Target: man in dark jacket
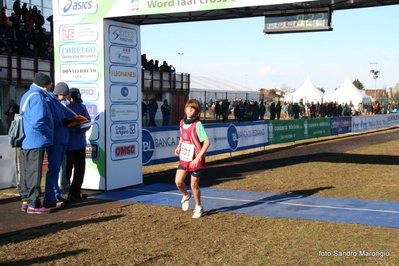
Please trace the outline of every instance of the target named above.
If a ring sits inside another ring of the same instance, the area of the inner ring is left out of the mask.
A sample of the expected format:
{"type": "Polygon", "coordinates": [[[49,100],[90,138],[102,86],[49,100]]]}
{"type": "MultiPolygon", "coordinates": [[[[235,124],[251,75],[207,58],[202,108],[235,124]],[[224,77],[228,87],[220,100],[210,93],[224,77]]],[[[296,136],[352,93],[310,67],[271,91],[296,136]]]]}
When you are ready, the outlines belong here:
{"type": "Polygon", "coordinates": [[[13,4],[13,10],[17,18],[21,20],[21,11],[20,0],[15,0],[15,2],[13,4]]]}
{"type": "Polygon", "coordinates": [[[163,122],[162,126],[168,126],[170,123],[170,116],[172,108],[171,107],[168,103],[168,100],[165,99],[163,105],[161,106],[161,110],[163,117],[163,122]]]}
{"type": "Polygon", "coordinates": [[[17,105],[13,99],[10,99],[9,102],[9,106],[7,110],[8,111],[3,112],[7,117],[8,131],[10,127],[12,122],[14,119],[15,114],[19,114],[19,109],[20,109],[19,105],[17,105]]]}
{"type": "Polygon", "coordinates": [[[275,120],[276,114],[276,107],[274,102],[271,102],[270,109],[270,120],[275,120]]]}
{"type": "Polygon", "coordinates": [[[281,111],[282,109],[281,103],[282,102],[278,101],[276,107],[276,112],[277,120],[280,120],[281,111]]]}
{"type": "Polygon", "coordinates": [[[148,126],[156,126],[155,118],[157,110],[158,110],[158,105],[155,98],[152,98],[148,104],[148,106],[149,122],[148,126]]]}
{"type": "Polygon", "coordinates": [[[300,107],[298,104],[298,103],[295,102],[293,105],[292,110],[294,119],[299,119],[300,107]]]}

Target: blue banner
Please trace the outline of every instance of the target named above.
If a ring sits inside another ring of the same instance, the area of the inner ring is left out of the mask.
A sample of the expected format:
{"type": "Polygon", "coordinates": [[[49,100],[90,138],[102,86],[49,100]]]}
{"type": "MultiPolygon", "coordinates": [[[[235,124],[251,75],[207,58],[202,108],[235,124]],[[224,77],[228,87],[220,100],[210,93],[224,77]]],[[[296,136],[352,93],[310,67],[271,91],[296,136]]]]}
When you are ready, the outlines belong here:
{"type": "Polygon", "coordinates": [[[352,132],[352,117],[348,117],[350,116],[346,117],[332,117],[331,120],[331,134],[334,135],[343,134],[352,132]]]}

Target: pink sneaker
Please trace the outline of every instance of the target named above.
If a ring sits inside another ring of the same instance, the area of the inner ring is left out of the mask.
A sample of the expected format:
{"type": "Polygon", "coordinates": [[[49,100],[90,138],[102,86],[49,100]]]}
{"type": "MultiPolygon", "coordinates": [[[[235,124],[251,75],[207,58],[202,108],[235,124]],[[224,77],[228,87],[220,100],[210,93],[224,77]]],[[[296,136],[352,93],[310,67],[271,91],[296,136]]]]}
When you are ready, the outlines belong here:
{"type": "Polygon", "coordinates": [[[50,213],[51,210],[48,208],[42,207],[44,206],[40,206],[35,208],[29,207],[27,209],[27,213],[32,214],[46,214],[50,213]]]}

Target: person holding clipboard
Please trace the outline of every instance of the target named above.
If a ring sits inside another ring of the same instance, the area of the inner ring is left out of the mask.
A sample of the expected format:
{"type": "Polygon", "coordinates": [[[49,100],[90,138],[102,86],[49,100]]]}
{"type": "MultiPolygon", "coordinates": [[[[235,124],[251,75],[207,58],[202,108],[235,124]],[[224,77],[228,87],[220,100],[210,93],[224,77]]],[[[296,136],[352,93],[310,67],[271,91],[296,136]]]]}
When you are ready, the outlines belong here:
{"type": "Polygon", "coordinates": [[[70,132],[70,136],[66,151],[66,161],[65,168],[62,169],[61,182],[62,190],[63,194],[68,194],[68,199],[71,200],[87,198],[87,194],[82,193],[81,190],[84,178],[86,162],[86,133],[90,128],[91,125],[90,120],[90,116],[82,100],[80,92],[78,88],[70,88],[69,94],[65,102],[63,102],[67,109],[75,115],[72,119],[73,123],[69,124],[70,132]],[[89,126],[85,126],[87,123],[89,126]]]}

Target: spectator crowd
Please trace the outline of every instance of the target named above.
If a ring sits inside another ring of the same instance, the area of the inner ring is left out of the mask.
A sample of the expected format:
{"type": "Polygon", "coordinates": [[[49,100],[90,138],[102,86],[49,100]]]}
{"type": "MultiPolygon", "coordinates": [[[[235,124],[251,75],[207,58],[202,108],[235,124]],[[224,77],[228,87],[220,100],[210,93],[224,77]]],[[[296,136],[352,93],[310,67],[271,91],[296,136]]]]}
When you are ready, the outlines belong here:
{"type": "Polygon", "coordinates": [[[336,117],[345,116],[368,115],[373,115],[395,113],[397,112],[397,107],[394,102],[382,103],[377,102],[373,103],[359,103],[357,107],[351,102],[347,103],[327,102],[323,103],[315,102],[309,102],[305,104],[301,101],[298,103],[285,103],[285,109],[284,107],[285,116],[289,118],[295,118],[293,119],[304,117],[314,118],[321,117],[336,117]]]}
{"type": "Polygon", "coordinates": [[[215,101],[211,100],[203,105],[203,110],[209,110],[209,114],[214,118],[216,122],[227,122],[229,114],[234,114],[234,122],[242,122],[264,120],[268,119],[273,120],[288,119],[311,118],[340,117],[344,116],[367,115],[373,115],[395,113],[397,112],[397,105],[395,102],[381,103],[378,102],[374,103],[359,104],[356,108],[351,102],[339,104],[335,102],[328,102],[322,103],[316,102],[309,102],[305,104],[302,101],[293,103],[291,102],[284,102],[269,100],[262,101],[237,99],[235,100],[221,99],[215,101]]]}
{"type": "MultiPolygon", "coordinates": [[[[30,7],[28,8],[26,3],[21,4],[20,0],[15,0],[13,7],[13,11],[10,16],[6,16],[6,9],[2,7],[1,12],[0,37],[0,54],[7,54],[38,58],[48,60],[54,60],[53,47],[52,31],[48,32],[43,26],[45,23],[45,19],[36,6],[30,7]]],[[[46,19],[52,26],[52,15],[46,19]]]]}
{"type": "Polygon", "coordinates": [[[169,65],[166,61],[165,62],[164,60],[162,65],[159,65],[159,60],[154,60],[152,59],[148,60],[146,54],[142,54],[141,56],[142,70],[154,71],[169,72],[173,73],[176,71],[173,65],[169,65]]]}

